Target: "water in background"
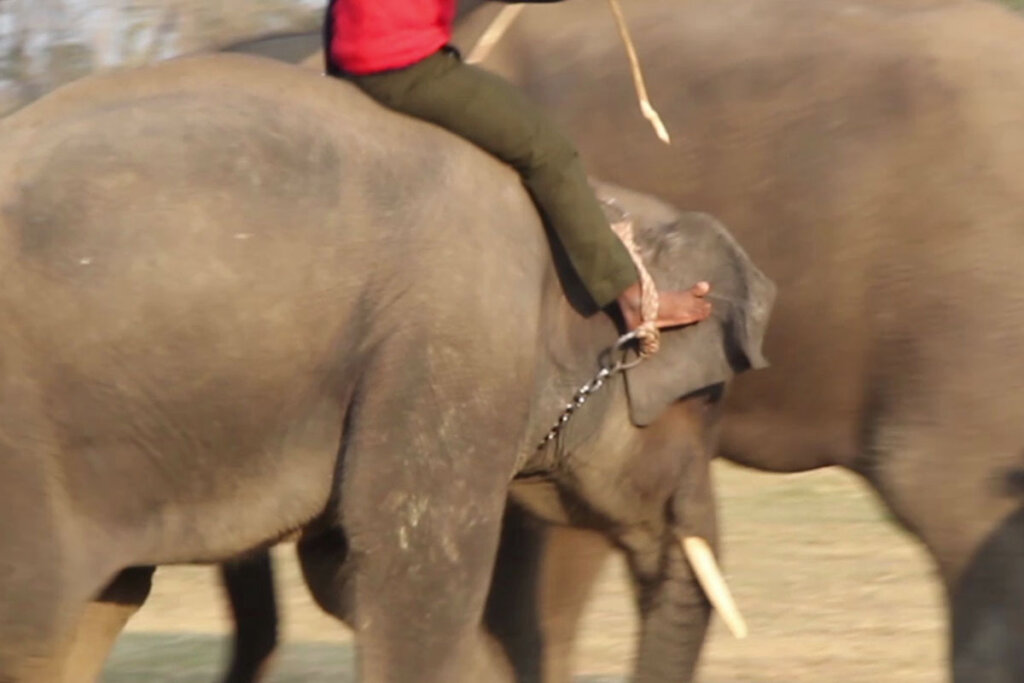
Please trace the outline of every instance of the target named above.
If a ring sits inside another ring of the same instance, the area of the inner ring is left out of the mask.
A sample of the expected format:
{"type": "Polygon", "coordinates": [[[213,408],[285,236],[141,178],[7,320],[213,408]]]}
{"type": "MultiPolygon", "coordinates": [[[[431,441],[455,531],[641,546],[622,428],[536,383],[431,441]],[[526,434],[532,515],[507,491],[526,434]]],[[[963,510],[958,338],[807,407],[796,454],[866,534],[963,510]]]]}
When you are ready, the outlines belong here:
{"type": "Polygon", "coordinates": [[[135,65],[219,46],[271,33],[314,30],[319,24],[326,0],[0,0],[0,115],[7,113],[64,83],[96,70],[119,65],[135,65]]]}

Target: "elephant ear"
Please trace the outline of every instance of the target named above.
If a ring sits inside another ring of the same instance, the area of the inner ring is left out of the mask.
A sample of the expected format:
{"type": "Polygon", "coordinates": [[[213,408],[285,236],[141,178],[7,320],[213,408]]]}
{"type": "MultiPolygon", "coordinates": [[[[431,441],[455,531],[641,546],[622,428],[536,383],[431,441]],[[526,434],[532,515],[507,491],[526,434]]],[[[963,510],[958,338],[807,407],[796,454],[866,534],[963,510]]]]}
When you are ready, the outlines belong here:
{"type": "MultiPolygon", "coordinates": [[[[767,366],[761,347],[775,296],[775,286],[754,264],[736,241],[717,220],[707,214],[677,211],[653,198],[615,189],[616,200],[632,215],[637,247],[660,289],[687,289],[703,279],[711,284],[712,317],[698,324],[662,331],[661,351],[625,373],[632,422],[640,427],[650,424],[672,403],[689,394],[726,381],[738,373],[767,366]]],[[[609,189],[606,185],[600,193],[606,195],[609,189]]]]}

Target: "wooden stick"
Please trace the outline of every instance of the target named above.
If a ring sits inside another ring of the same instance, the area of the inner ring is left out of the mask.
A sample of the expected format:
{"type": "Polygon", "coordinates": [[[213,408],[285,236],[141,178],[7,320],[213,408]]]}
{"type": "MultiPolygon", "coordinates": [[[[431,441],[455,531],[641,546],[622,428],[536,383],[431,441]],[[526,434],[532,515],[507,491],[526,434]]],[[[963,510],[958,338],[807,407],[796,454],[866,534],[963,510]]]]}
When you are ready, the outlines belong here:
{"type": "Polygon", "coordinates": [[[471,64],[481,62],[489,55],[494,46],[502,37],[526,5],[517,3],[505,6],[489,24],[464,61],[471,64]]]}
{"type": "MultiPolygon", "coordinates": [[[[651,124],[658,138],[666,144],[671,144],[670,136],[660,116],[651,103],[645,85],[642,72],[631,36],[618,0],[608,0],[630,62],[631,72],[641,113],[651,124]]],[[[503,8],[490,23],[471,50],[465,61],[471,64],[481,62],[487,58],[493,48],[501,39],[524,8],[524,4],[510,4],[503,8]]]]}
{"type": "Polygon", "coordinates": [[[622,40],[624,44],[630,62],[632,75],[641,111],[643,115],[651,124],[658,138],[668,145],[672,143],[668,132],[658,113],[654,108],[649,99],[644,82],[642,72],[628,28],[618,0],[609,0],[610,5],[622,40]]]}

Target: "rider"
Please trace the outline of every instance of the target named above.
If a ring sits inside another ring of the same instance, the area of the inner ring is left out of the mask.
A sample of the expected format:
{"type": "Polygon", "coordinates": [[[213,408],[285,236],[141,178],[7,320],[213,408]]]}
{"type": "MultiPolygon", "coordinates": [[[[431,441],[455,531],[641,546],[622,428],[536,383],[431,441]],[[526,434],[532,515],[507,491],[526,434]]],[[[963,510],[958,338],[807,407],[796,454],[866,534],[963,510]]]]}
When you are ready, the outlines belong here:
{"type": "MultiPolygon", "coordinates": [[[[635,329],[641,322],[641,289],[636,268],[626,248],[608,225],[573,145],[518,89],[492,73],[464,63],[450,42],[457,0],[329,0],[324,28],[326,73],[349,80],[384,106],[438,125],[470,141],[516,169],[539,210],[557,236],[579,278],[596,305],[603,308],[617,301],[628,329],[635,329]]],[[[665,327],[696,322],[710,315],[710,304],[704,298],[710,287],[701,281],[688,291],[661,291],[656,326],[665,327]]]]}

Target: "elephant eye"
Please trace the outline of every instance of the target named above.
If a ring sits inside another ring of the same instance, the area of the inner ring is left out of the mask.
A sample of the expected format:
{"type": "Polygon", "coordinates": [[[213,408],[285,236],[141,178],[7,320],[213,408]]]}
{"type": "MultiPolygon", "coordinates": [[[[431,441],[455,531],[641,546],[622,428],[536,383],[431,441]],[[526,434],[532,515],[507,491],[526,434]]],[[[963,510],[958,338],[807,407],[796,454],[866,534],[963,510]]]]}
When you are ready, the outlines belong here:
{"type": "Polygon", "coordinates": [[[691,393],[681,398],[689,401],[698,402],[703,405],[712,406],[718,404],[724,396],[724,391],[725,387],[724,383],[718,383],[701,389],[691,393]]]}

